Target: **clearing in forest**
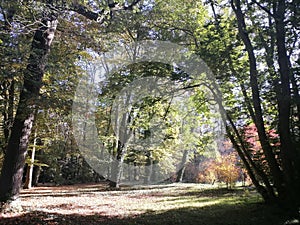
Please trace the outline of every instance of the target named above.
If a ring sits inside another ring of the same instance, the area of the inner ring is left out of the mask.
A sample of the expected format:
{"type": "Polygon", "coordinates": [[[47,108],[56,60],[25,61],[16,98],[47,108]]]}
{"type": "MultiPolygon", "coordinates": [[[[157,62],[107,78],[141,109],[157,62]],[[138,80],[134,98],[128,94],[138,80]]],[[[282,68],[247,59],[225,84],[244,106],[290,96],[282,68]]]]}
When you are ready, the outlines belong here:
{"type": "Polygon", "coordinates": [[[132,187],[122,187],[121,190],[110,190],[105,182],[100,184],[88,184],[53,187],[38,187],[28,190],[22,190],[20,201],[23,211],[16,213],[12,213],[0,214],[0,224],[7,225],[12,224],[29,225],[82,224],[96,225],[104,224],[113,225],[125,224],[156,225],[162,224],[166,225],[170,224],[211,225],[282,225],[286,218],[281,214],[279,209],[265,205],[257,193],[248,189],[240,188],[233,190],[229,190],[210,185],[194,184],[172,184],[132,187]]]}

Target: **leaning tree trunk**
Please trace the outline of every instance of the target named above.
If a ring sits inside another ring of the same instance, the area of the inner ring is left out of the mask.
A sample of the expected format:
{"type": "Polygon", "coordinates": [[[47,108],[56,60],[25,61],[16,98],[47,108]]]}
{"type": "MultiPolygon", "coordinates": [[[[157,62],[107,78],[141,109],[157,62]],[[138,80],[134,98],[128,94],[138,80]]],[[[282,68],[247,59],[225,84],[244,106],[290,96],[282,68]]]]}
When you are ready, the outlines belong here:
{"type": "Polygon", "coordinates": [[[0,202],[9,202],[18,198],[20,189],[22,184],[22,179],[29,138],[31,133],[35,112],[37,108],[37,103],[39,96],[39,92],[42,85],[42,80],[52,40],[53,40],[57,24],[56,16],[53,15],[43,18],[41,26],[36,31],[33,39],[31,52],[26,70],[24,72],[24,83],[21,92],[16,114],[7,147],[2,169],[0,180],[0,202]]]}
{"type": "Polygon", "coordinates": [[[240,0],[231,0],[231,4],[236,16],[238,23],[238,28],[241,38],[245,45],[249,57],[250,71],[250,80],[252,92],[253,102],[255,113],[255,124],[257,128],[259,138],[262,148],[270,169],[274,183],[278,193],[278,199],[282,205],[286,206],[294,215],[298,215],[298,210],[299,202],[296,201],[298,192],[296,182],[299,180],[296,178],[298,174],[297,168],[298,160],[298,155],[291,139],[290,124],[291,91],[289,60],[286,52],[285,39],[285,23],[284,18],[286,6],[284,0],[278,1],[274,6],[274,14],[276,33],[276,42],[278,54],[278,59],[280,78],[279,90],[277,90],[277,97],[279,113],[278,117],[281,155],[282,166],[279,166],[266,135],[262,113],[260,96],[258,87],[256,61],[253,47],[246,28],[245,17],[244,13],[242,12],[240,0]]]}
{"type": "MultiPolygon", "coordinates": [[[[219,94],[212,90],[212,92],[220,108],[221,112],[221,116],[223,121],[226,126],[226,132],[234,147],[241,159],[253,183],[257,190],[261,195],[266,203],[271,203],[275,202],[276,197],[273,189],[266,175],[260,168],[256,166],[246,148],[244,142],[230,116],[226,111],[219,96],[219,94]],[[258,177],[260,177],[263,182],[265,186],[260,183],[258,177]],[[227,124],[227,120],[232,128],[233,134],[230,128],[227,124]],[[237,142],[236,140],[237,137],[237,142]]],[[[218,90],[215,87],[214,90],[218,90]]]]}
{"type": "MultiPolygon", "coordinates": [[[[267,176],[264,171],[257,166],[252,159],[245,145],[243,140],[231,118],[224,108],[221,100],[218,100],[219,105],[222,112],[223,123],[224,121],[225,125],[228,119],[228,123],[229,122],[233,132],[232,134],[230,127],[226,125],[227,135],[231,141],[233,145],[240,157],[243,162],[246,169],[251,179],[257,190],[262,196],[265,202],[273,202],[276,200],[276,196],[274,192],[274,189],[271,184],[267,176]],[[262,180],[265,186],[261,185],[259,181],[259,177],[262,180]],[[226,115],[226,117],[223,116],[226,115]],[[237,138],[237,140],[234,139],[237,138]]],[[[244,84],[243,80],[239,80],[240,85],[247,109],[252,120],[255,121],[255,113],[250,99],[247,94],[246,88],[244,84]]],[[[230,71],[233,73],[234,77],[239,77],[237,72],[234,67],[232,59],[229,54],[228,60],[230,71]]],[[[218,25],[218,31],[222,33],[222,31],[218,25]]],[[[218,20],[215,14],[214,16],[218,24],[218,20]]],[[[212,3],[213,12],[214,11],[214,7],[212,3]]],[[[224,41],[224,45],[226,48],[226,44],[224,41]]],[[[217,95],[214,96],[218,99],[217,95]]],[[[269,51],[266,49],[268,53],[269,51]]]]}
{"type": "Polygon", "coordinates": [[[262,111],[260,95],[257,76],[258,74],[256,66],[257,66],[256,62],[256,58],[254,52],[254,47],[253,47],[247,31],[244,15],[241,8],[241,4],[240,0],[232,0],[231,3],[237,19],[238,24],[238,28],[240,36],[246,48],[248,54],[250,67],[250,81],[252,93],[252,99],[254,108],[255,116],[255,124],[257,128],[260,143],[261,143],[263,151],[273,176],[274,183],[278,192],[278,196],[284,195],[286,190],[283,178],[283,175],[277,162],[271,146],[267,137],[264,125],[265,125],[262,111]]]}

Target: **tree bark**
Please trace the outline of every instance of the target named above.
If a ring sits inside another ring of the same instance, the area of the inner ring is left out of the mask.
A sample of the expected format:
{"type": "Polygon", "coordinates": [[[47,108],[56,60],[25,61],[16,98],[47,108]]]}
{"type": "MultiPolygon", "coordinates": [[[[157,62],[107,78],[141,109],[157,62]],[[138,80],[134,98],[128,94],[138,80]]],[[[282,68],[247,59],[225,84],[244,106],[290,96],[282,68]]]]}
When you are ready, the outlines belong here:
{"type": "MultiPolygon", "coordinates": [[[[246,169],[253,183],[258,191],[262,196],[265,202],[274,202],[276,198],[273,188],[266,174],[256,165],[248,151],[248,150],[244,144],[244,141],[235,125],[232,120],[230,116],[226,111],[223,106],[220,99],[218,100],[219,106],[221,110],[225,116],[222,116],[224,123],[229,122],[232,129],[232,132],[229,126],[226,125],[227,134],[233,145],[240,157],[243,162],[246,169]],[[259,178],[263,181],[265,187],[260,184],[259,178]]],[[[243,80],[240,79],[239,81],[242,92],[245,102],[247,108],[251,119],[255,122],[256,118],[255,113],[251,99],[248,97],[246,89],[243,80]]],[[[233,74],[237,79],[239,76],[234,67],[232,59],[229,54],[228,61],[230,70],[233,74]]],[[[214,16],[218,30],[221,34],[222,31],[219,26],[219,22],[217,17],[215,13],[214,16]]],[[[211,1],[211,3],[212,8],[214,12],[214,5],[211,1]]],[[[227,44],[223,41],[225,48],[227,44]]],[[[214,98],[219,98],[216,94],[214,98]]],[[[235,7],[232,1],[233,8],[235,7]]]]}
{"type": "Polygon", "coordinates": [[[234,147],[241,159],[250,177],[250,178],[259,194],[261,195],[266,203],[272,203],[276,201],[276,196],[273,188],[270,183],[266,174],[255,164],[247,150],[243,140],[230,116],[226,111],[222,104],[222,102],[218,97],[215,92],[212,92],[217,100],[220,109],[222,113],[221,114],[223,122],[226,124],[227,120],[232,128],[233,134],[227,124],[226,126],[226,133],[234,147]],[[261,178],[265,186],[261,185],[258,178],[261,178]]]}
{"type": "Polygon", "coordinates": [[[47,59],[50,49],[51,43],[53,39],[57,24],[56,16],[52,15],[48,17],[43,18],[41,26],[36,31],[33,38],[31,52],[26,70],[24,72],[24,83],[21,92],[18,106],[6,151],[6,153],[2,168],[2,171],[0,179],[0,202],[7,202],[18,198],[20,189],[22,184],[23,169],[24,167],[28,144],[29,139],[31,132],[38,100],[39,96],[39,92],[42,85],[42,80],[44,73],[47,59]]]}
{"type": "Polygon", "coordinates": [[[7,79],[8,88],[8,92],[5,96],[5,109],[3,113],[3,125],[4,129],[3,130],[4,132],[5,144],[7,144],[9,139],[11,128],[13,123],[14,99],[15,86],[14,84],[15,82],[13,77],[10,82],[7,79]]]}
{"type": "Polygon", "coordinates": [[[244,145],[242,138],[238,132],[238,131],[231,119],[229,115],[227,115],[227,117],[229,121],[240,144],[240,146],[237,141],[236,141],[234,136],[231,132],[228,126],[226,126],[226,128],[227,134],[238,154],[243,162],[251,180],[259,193],[260,193],[266,203],[271,203],[276,201],[276,196],[274,192],[273,188],[270,183],[266,174],[255,164],[247,150],[245,146],[244,145]],[[260,177],[265,187],[260,184],[258,177],[260,177]]]}

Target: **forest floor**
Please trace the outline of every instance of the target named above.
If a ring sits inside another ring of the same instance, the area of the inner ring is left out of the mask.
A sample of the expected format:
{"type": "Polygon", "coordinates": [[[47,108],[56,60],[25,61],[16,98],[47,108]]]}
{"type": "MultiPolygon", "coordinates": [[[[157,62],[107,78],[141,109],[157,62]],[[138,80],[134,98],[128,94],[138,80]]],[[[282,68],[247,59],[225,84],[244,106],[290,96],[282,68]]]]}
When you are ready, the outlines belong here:
{"type": "Polygon", "coordinates": [[[264,204],[258,194],[253,190],[242,188],[238,188],[231,190],[210,185],[194,184],[170,184],[150,186],[130,187],[123,187],[119,190],[110,190],[105,182],[98,184],[88,184],[52,187],[38,187],[28,190],[22,190],[20,198],[20,203],[22,207],[22,211],[11,213],[0,214],[0,225],[18,224],[23,225],[55,225],[59,224],[64,225],[70,224],[79,225],[98,225],[102,224],[113,225],[177,225],[181,224],[190,225],[283,225],[286,219],[279,208],[268,206],[264,204]]]}

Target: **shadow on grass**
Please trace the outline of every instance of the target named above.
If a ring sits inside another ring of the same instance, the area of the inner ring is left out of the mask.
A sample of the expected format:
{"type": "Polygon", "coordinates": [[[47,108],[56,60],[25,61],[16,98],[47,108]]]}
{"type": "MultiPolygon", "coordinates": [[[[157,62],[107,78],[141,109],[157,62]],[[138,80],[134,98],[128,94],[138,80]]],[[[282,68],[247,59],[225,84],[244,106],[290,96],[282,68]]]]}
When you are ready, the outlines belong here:
{"type": "Polygon", "coordinates": [[[173,193],[169,195],[178,196],[186,196],[205,197],[219,197],[232,196],[243,195],[245,192],[245,190],[241,189],[242,188],[238,189],[216,188],[212,188],[208,189],[203,189],[188,191],[184,193],[177,193],[179,194],[173,193]]]}
{"type": "Polygon", "coordinates": [[[23,199],[35,197],[74,197],[79,196],[84,194],[105,193],[110,193],[110,195],[121,195],[127,191],[137,191],[146,190],[148,191],[156,189],[162,190],[172,188],[171,184],[162,185],[164,184],[153,186],[123,186],[119,189],[109,187],[109,182],[104,181],[94,184],[81,184],[73,185],[51,186],[39,186],[32,189],[26,189],[22,190],[21,195],[20,195],[23,199]]]}
{"type": "Polygon", "coordinates": [[[65,215],[57,213],[49,213],[41,211],[35,211],[11,218],[0,218],[0,224],[3,225],[17,224],[24,225],[52,225],[56,224],[65,225],[74,224],[83,225],[87,224],[92,225],[98,225],[102,224],[111,225],[162,225],[179,225],[183,224],[188,225],[283,225],[285,220],[286,220],[285,215],[281,214],[280,209],[262,204],[239,204],[235,205],[220,204],[198,208],[189,207],[165,211],[152,211],[139,215],[122,218],[98,214],[86,215],[75,214],[65,215]]]}

